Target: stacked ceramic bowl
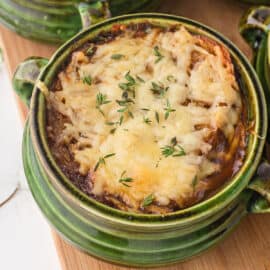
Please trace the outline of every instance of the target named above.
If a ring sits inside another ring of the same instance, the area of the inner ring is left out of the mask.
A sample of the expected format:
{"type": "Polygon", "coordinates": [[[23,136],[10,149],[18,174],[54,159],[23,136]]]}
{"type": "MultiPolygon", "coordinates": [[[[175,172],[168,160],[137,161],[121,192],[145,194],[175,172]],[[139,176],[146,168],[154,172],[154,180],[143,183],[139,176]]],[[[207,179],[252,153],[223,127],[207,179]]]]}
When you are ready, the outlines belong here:
{"type": "Polygon", "coordinates": [[[84,1],[72,0],[37,0],[31,1],[25,0],[21,1],[15,0],[4,0],[0,2],[0,22],[12,30],[26,37],[53,43],[62,43],[73,36],[85,27],[103,20],[111,16],[115,16],[127,13],[152,10],[159,5],[160,0],[144,0],[138,1],[116,0],[109,1],[99,0],[88,0],[84,1]]]}

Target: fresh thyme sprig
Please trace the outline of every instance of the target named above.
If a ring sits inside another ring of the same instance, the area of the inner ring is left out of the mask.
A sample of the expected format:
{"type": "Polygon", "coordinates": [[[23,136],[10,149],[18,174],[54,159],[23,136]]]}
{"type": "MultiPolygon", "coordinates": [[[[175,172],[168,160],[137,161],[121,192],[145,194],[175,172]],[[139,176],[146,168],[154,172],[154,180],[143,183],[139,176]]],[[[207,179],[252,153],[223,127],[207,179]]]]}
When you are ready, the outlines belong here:
{"type": "Polygon", "coordinates": [[[115,133],[116,130],[118,126],[121,126],[123,122],[124,118],[124,117],[125,116],[121,115],[118,121],[114,122],[107,122],[104,124],[111,126],[115,126],[114,128],[110,130],[111,135],[112,134],[115,133]]]}
{"type": "Polygon", "coordinates": [[[168,91],[169,87],[165,87],[162,83],[157,84],[159,83],[152,82],[152,87],[150,89],[154,95],[161,97],[164,97],[165,93],[168,91]]]}
{"type": "Polygon", "coordinates": [[[171,112],[175,112],[176,110],[171,108],[171,106],[168,99],[167,98],[166,104],[166,108],[164,108],[165,114],[165,120],[167,120],[171,112]]]}
{"type": "Polygon", "coordinates": [[[100,157],[94,168],[94,171],[98,171],[96,170],[100,167],[99,166],[103,164],[104,166],[106,163],[106,161],[105,160],[113,156],[115,156],[115,153],[111,153],[111,154],[106,155],[102,157],[100,157]]]}
{"type": "Polygon", "coordinates": [[[107,99],[107,95],[100,93],[99,92],[96,96],[96,107],[103,116],[104,114],[105,113],[101,110],[101,106],[102,106],[111,102],[111,101],[107,99]]]}
{"type": "Polygon", "coordinates": [[[92,78],[89,74],[88,76],[84,76],[82,79],[82,81],[85,85],[86,84],[90,86],[92,83],[92,78]]]}
{"type": "Polygon", "coordinates": [[[130,75],[130,71],[129,71],[125,74],[125,78],[127,82],[123,83],[119,83],[119,88],[126,92],[130,92],[133,96],[134,99],[135,97],[135,90],[136,80],[130,75]]]}
{"type": "Polygon", "coordinates": [[[164,57],[161,53],[160,54],[159,48],[160,47],[156,46],[154,48],[154,54],[157,58],[155,62],[156,63],[160,62],[164,57]]]}
{"type": "Polygon", "coordinates": [[[172,155],[175,151],[174,147],[170,145],[166,145],[168,146],[165,146],[161,148],[162,150],[162,155],[165,155],[163,156],[168,157],[172,155]]]}
{"type": "Polygon", "coordinates": [[[129,187],[131,186],[126,183],[129,183],[133,182],[134,179],[130,177],[124,177],[124,176],[126,173],[126,171],[123,171],[121,175],[119,180],[117,181],[127,187],[129,187]]]}
{"type": "Polygon", "coordinates": [[[134,118],[133,114],[130,109],[131,104],[135,104],[134,100],[128,97],[128,93],[127,92],[123,92],[122,97],[122,99],[120,100],[116,100],[116,102],[121,108],[116,111],[123,114],[124,113],[128,113],[128,115],[132,118],[134,118]]]}
{"type": "Polygon", "coordinates": [[[177,144],[177,140],[176,137],[173,137],[171,140],[171,141],[170,145],[167,145],[163,147],[161,147],[162,153],[163,156],[167,158],[167,157],[171,156],[174,157],[178,157],[186,155],[185,151],[181,145],[179,144],[177,144]]]}
{"type": "Polygon", "coordinates": [[[135,103],[133,99],[127,98],[126,99],[118,100],[116,100],[116,103],[120,106],[126,107],[128,105],[132,103],[134,104],[135,103]]]}
{"type": "Polygon", "coordinates": [[[151,194],[146,197],[144,199],[142,203],[142,207],[146,207],[152,204],[154,200],[154,196],[155,195],[151,194]]]}

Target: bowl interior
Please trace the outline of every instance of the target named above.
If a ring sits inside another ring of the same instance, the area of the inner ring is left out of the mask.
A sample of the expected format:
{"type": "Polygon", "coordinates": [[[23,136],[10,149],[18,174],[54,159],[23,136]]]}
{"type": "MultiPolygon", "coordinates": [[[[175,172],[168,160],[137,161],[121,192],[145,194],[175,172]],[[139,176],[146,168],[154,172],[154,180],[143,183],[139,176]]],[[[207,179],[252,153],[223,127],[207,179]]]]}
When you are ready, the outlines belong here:
{"type": "Polygon", "coordinates": [[[194,21],[181,17],[162,14],[154,14],[139,14],[127,15],[111,19],[96,25],[78,34],[59,49],[57,51],[41,74],[38,80],[42,81],[49,86],[62,65],[66,62],[72,52],[96,36],[102,31],[109,30],[114,23],[128,24],[132,22],[136,23],[147,21],[153,24],[164,26],[179,24],[183,25],[192,33],[206,36],[219,42],[228,48],[240,76],[240,82],[242,90],[246,100],[248,115],[248,125],[254,125],[254,132],[248,135],[248,143],[247,152],[244,164],[237,174],[218,192],[211,197],[195,205],[188,208],[164,215],[159,215],[139,214],[126,212],[112,208],[97,201],[87,196],[71,183],[65,176],[57,165],[51,153],[46,139],[45,124],[45,98],[37,88],[35,88],[32,99],[30,116],[31,134],[39,159],[58,191],[77,203],[88,211],[93,211],[100,215],[110,215],[115,218],[124,219],[131,219],[141,222],[153,222],[179,220],[185,217],[191,217],[209,214],[213,209],[217,210],[222,208],[238,196],[242,190],[246,187],[255,171],[260,159],[266,135],[267,118],[265,100],[263,92],[254,70],[245,57],[230,41],[214,30],[194,21]]]}

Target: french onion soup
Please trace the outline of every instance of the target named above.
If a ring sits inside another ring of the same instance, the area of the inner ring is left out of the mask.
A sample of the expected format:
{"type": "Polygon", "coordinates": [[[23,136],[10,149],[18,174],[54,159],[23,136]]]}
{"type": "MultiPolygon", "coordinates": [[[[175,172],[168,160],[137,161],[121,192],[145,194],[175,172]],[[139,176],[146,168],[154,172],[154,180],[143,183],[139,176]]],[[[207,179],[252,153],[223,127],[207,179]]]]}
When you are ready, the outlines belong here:
{"type": "Polygon", "coordinates": [[[241,167],[245,157],[246,137],[246,121],[245,102],[238,81],[237,70],[226,47],[207,37],[193,34],[181,25],[162,27],[147,22],[138,24],[114,25],[110,31],[104,31],[93,39],[74,51],[58,73],[53,83],[47,88],[44,83],[39,82],[39,88],[45,93],[47,102],[46,122],[48,142],[54,158],[65,175],[81,190],[89,196],[105,204],[124,211],[153,214],[164,214],[191,206],[209,197],[226,184],[241,167]]]}

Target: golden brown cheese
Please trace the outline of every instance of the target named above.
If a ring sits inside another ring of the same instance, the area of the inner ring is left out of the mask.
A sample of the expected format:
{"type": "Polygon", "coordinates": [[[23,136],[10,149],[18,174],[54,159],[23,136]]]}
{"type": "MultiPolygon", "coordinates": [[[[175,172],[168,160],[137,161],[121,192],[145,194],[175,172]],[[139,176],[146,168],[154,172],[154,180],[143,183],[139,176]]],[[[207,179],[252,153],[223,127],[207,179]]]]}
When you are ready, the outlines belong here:
{"type": "MultiPolygon", "coordinates": [[[[194,196],[194,190],[204,190],[206,185],[203,180],[219,171],[221,164],[208,157],[213,148],[209,138],[219,131],[226,136],[224,140],[230,145],[236,134],[235,127],[239,121],[242,110],[242,104],[239,89],[235,79],[233,65],[221,46],[215,43],[211,44],[211,50],[201,45],[202,39],[189,33],[183,26],[175,31],[161,31],[157,28],[153,28],[146,34],[134,38],[131,30],[127,30],[112,41],[98,45],[90,59],[83,51],[74,52],[70,64],[59,74],[60,90],[48,92],[48,104],[68,119],[56,140],[67,145],[74,159],[79,165],[79,174],[92,176],[87,178],[91,183],[91,192],[95,197],[110,196],[119,199],[133,211],[137,211],[154,203],[160,206],[168,206],[172,201],[180,208],[184,207],[186,202],[194,196]]],[[[231,146],[229,158],[236,153],[235,146],[231,146]]]]}

